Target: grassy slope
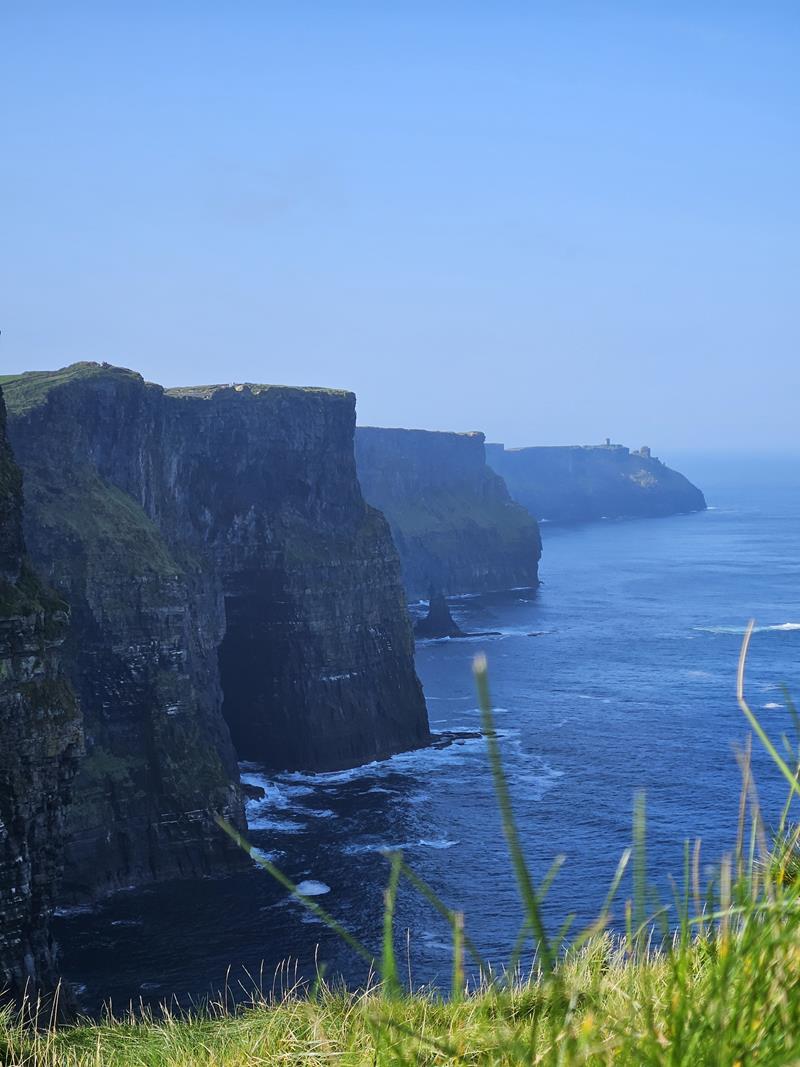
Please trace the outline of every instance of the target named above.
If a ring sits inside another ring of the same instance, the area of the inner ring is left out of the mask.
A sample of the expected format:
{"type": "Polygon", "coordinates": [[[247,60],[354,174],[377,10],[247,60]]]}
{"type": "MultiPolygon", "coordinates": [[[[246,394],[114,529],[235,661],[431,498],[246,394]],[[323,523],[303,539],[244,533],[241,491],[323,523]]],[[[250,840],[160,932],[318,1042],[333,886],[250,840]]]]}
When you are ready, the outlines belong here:
{"type": "Polygon", "coordinates": [[[438,489],[430,494],[404,498],[400,503],[388,504],[382,509],[391,523],[395,524],[407,538],[434,533],[460,534],[471,526],[490,530],[502,541],[513,542],[521,537],[530,536],[532,525],[531,517],[522,507],[510,501],[481,497],[475,492],[468,489],[458,490],[438,489]]]}
{"type": "Polygon", "coordinates": [[[93,362],[79,362],[54,371],[33,371],[20,374],[0,375],[0,385],[4,392],[9,413],[24,414],[43,403],[52,389],[74,382],[100,377],[141,380],[141,376],[131,370],[93,362]]]}
{"type": "Polygon", "coordinates": [[[40,526],[51,528],[62,538],[74,542],[92,563],[102,566],[111,561],[117,572],[140,576],[146,574],[177,575],[181,568],[173,558],[160,533],[139,504],[123,491],[101,478],[89,466],[75,466],[68,484],[29,471],[26,486],[27,506],[33,511],[40,526]]]}
{"type": "Polygon", "coordinates": [[[194,1019],[105,1023],[38,1034],[0,1025],[0,1051],[6,1064],[36,1063],[40,1067],[106,1065],[167,1067],[194,1064],[222,1067],[263,1064],[511,1064],[784,1064],[800,1058],[799,936],[796,919],[785,925],[752,923],[735,938],[704,938],[668,954],[641,959],[602,937],[560,967],[558,983],[529,980],[502,992],[483,991],[455,1001],[421,995],[386,1000],[378,990],[362,995],[325,990],[313,998],[290,995],[273,1004],[265,1000],[233,1016],[221,1005],[194,1019]]]}

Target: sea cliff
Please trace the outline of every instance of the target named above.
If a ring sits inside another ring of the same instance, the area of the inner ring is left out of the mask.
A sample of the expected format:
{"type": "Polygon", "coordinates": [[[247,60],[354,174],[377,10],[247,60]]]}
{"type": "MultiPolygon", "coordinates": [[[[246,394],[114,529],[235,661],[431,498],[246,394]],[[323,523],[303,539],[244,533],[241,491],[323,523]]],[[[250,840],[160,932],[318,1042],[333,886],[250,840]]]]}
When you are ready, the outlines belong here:
{"type": "Polygon", "coordinates": [[[236,758],[257,760],[275,768],[319,770],[346,767],[429,741],[426,710],[413,665],[413,641],[403,607],[398,563],[384,519],[363,502],[353,460],[354,396],[344,392],[249,385],[195,387],[166,391],[126,369],[79,363],[59,371],[26,374],[6,381],[12,440],[29,487],[24,519],[32,558],[73,607],[67,661],[85,716],[88,755],[78,778],[67,837],[67,892],[73,899],[153,878],[206,873],[237,862],[240,856],[212,822],[217,812],[243,826],[236,758]]]}
{"type": "Polygon", "coordinates": [[[703,493],[686,478],[652,455],[648,446],[635,450],[609,442],[598,446],[533,447],[506,449],[500,444],[486,445],[487,462],[504,479],[513,498],[539,519],[562,523],[629,517],[655,517],[704,510],[706,505],[703,493]]]}
{"type": "Polygon", "coordinates": [[[67,628],[67,607],[60,597],[43,585],[26,560],[22,526],[22,478],[7,442],[5,405],[0,392],[0,1000],[6,994],[17,1000],[52,988],[56,979],[54,949],[48,923],[61,872],[64,828],[71,781],[76,771],[81,747],[81,728],[75,697],[61,669],[62,646],[67,628]]]}
{"type": "Polygon", "coordinates": [[[431,588],[446,595],[537,586],[541,543],[536,521],[511,498],[502,478],[486,465],[483,433],[454,433],[419,430],[360,427],[356,431],[356,458],[358,475],[365,498],[387,516],[399,554],[406,593],[411,598],[429,595],[431,588]]]}

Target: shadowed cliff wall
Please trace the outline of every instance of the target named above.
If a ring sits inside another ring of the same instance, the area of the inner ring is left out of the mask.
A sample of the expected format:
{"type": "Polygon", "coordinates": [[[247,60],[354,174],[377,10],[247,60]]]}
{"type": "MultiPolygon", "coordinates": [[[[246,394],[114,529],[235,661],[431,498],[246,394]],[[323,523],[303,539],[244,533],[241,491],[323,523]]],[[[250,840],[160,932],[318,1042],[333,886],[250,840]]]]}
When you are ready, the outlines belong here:
{"type": "Polygon", "coordinates": [[[60,657],[67,624],[66,605],[40,582],[26,562],[22,528],[22,479],[7,442],[5,405],[0,392],[0,999],[5,993],[16,999],[52,989],[56,980],[54,950],[49,931],[49,917],[61,872],[65,818],[71,781],[77,767],[81,744],[80,719],[75,698],[61,671],[60,657]]]}
{"type": "Polygon", "coordinates": [[[360,497],[352,454],[354,399],[350,393],[267,387],[204,387],[164,392],[128,370],[82,363],[48,375],[24,375],[8,386],[14,400],[11,432],[34,491],[25,516],[32,552],[73,605],[74,675],[84,707],[90,751],[80,779],[68,850],[74,895],[149,877],[201,873],[227,862],[227,842],[210,819],[216,810],[242,822],[232,735],[239,755],[278,767],[316,769],[348,766],[428,741],[427,716],[412,661],[412,640],[402,606],[397,563],[385,523],[360,497]]]}
{"type": "Polygon", "coordinates": [[[405,587],[409,597],[427,596],[431,586],[447,594],[496,590],[537,585],[541,544],[537,523],[523,508],[513,502],[501,478],[485,464],[484,434],[359,427],[356,432],[356,457],[358,474],[365,498],[387,516],[400,556],[405,587]]]}

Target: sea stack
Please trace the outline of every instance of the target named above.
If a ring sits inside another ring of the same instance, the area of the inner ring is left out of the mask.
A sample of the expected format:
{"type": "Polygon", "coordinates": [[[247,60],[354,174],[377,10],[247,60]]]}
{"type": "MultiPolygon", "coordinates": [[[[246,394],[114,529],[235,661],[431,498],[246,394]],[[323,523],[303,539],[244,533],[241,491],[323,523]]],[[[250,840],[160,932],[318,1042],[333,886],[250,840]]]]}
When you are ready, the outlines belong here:
{"type": "Polygon", "coordinates": [[[426,616],[417,620],[414,627],[416,637],[425,638],[464,637],[464,633],[453,619],[444,596],[441,592],[431,591],[428,612],[426,616]]]}

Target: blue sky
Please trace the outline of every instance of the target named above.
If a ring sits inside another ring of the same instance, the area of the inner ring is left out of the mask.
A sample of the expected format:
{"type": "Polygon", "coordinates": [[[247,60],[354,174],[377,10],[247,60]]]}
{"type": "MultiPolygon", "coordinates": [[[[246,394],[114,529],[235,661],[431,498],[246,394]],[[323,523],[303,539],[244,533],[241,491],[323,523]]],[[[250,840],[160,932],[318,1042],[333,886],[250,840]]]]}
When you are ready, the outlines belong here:
{"type": "Polygon", "coordinates": [[[6,3],[0,8],[2,140],[0,167],[0,366],[5,373],[94,358],[127,365],[164,384],[248,380],[348,387],[357,392],[360,422],[485,432],[510,444],[586,442],[611,437],[668,454],[670,448],[799,449],[800,107],[800,5],[772,3],[572,2],[288,2],[6,3]]]}

